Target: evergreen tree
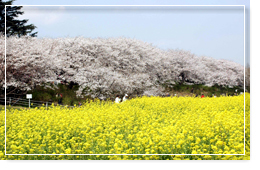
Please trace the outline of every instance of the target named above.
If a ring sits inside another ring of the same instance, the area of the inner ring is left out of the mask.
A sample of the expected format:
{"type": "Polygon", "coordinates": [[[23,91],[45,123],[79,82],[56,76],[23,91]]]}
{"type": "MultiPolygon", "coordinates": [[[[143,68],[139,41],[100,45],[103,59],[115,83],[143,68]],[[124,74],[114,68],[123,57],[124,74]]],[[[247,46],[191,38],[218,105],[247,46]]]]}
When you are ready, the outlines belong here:
{"type": "MultiPolygon", "coordinates": [[[[37,27],[32,24],[26,25],[26,24],[28,21],[28,19],[20,20],[16,19],[18,16],[23,14],[24,12],[21,11],[22,6],[7,6],[6,9],[7,14],[6,15],[6,31],[7,37],[14,35],[16,35],[19,37],[25,35],[33,36],[33,37],[37,36],[37,32],[33,32],[33,30],[37,27]]],[[[14,0],[12,0],[4,2],[1,0],[0,1],[0,31],[4,36],[5,32],[5,5],[12,5],[12,4],[14,0]]]]}

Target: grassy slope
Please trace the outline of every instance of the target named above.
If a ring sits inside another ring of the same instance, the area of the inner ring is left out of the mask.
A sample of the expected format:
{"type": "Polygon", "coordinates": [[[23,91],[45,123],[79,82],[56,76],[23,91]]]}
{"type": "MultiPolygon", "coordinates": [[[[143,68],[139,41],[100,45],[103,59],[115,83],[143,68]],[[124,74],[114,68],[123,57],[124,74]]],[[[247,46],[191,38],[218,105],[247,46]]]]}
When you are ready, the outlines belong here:
{"type": "MultiPolygon", "coordinates": [[[[25,107],[17,106],[7,106],[6,109],[19,109],[17,110],[27,109],[25,107]]],[[[4,105],[0,105],[0,110],[4,110],[5,108],[5,106],[4,105]]]]}

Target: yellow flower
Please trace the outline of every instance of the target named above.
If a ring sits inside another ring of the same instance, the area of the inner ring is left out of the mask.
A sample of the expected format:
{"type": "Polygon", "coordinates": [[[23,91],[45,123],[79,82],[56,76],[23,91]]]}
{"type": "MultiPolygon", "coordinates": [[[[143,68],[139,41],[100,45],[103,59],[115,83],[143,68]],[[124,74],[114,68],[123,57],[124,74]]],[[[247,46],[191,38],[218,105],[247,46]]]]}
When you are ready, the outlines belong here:
{"type": "MultiPolygon", "coordinates": [[[[52,154],[58,153],[65,154],[120,154],[124,153],[131,154],[207,154],[237,154],[244,153],[244,96],[236,96],[231,98],[227,97],[208,98],[204,100],[192,97],[175,97],[171,98],[155,97],[141,97],[133,99],[119,105],[112,104],[112,101],[101,102],[98,100],[84,103],[81,107],[70,108],[51,105],[46,111],[45,107],[22,110],[8,109],[6,114],[7,126],[6,151],[11,154],[17,153],[52,154]]],[[[250,100],[250,96],[246,93],[246,128],[245,141],[246,155],[224,156],[186,156],[166,157],[170,159],[250,159],[250,100]]],[[[5,110],[0,110],[0,144],[0,159],[24,159],[24,156],[3,156],[5,144],[4,134],[5,130],[5,110]]],[[[92,156],[84,156],[85,159],[158,159],[164,158],[160,155],[154,157],[146,156],[92,156]]],[[[84,157],[69,156],[54,156],[42,157],[40,159],[82,159],[84,157]]],[[[29,157],[25,157],[34,159],[39,157],[29,157]]]]}

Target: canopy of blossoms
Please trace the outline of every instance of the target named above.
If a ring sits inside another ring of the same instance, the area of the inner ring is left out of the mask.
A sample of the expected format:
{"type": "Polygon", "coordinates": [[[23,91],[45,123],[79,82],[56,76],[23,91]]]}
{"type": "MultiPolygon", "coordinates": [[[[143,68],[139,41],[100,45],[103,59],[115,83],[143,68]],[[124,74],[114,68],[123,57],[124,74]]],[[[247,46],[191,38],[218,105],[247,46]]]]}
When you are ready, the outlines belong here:
{"type": "MultiPolygon", "coordinates": [[[[58,81],[72,82],[77,83],[80,87],[76,94],[80,95],[90,95],[93,97],[105,98],[114,93],[124,93],[146,95],[158,95],[162,93],[163,88],[159,85],[164,82],[177,83],[196,83],[211,86],[215,84],[231,86],[243,86],[244,76],[244,69],[242,65],[226,60],[217,60],[206,56],[199,57],[187,51],[181,50],[162,50],[148,43],[139,40],[120,37],[121,38],[110,38],[104,39],[100,38],[94,39],[81,37],[71,38],[58,38],[54,39],[48,38],[22,37],[9,37],[7,40],[7,48],[6,55],[7,65],[6,69],[7,73],[7,87],[18,87],[22,90],[29,90],[34,88],[35,86],[58,81]]],[[[5,43],[4,37],[0,37],[0,86],[4,87],[4,65],[5,43]]]]}

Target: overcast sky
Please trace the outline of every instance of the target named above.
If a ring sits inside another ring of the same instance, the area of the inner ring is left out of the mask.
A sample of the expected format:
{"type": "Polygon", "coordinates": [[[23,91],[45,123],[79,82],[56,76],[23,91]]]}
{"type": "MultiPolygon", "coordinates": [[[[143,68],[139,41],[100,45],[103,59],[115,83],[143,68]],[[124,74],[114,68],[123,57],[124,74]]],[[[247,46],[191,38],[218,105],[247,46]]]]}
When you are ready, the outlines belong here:
{"type": "MultiPolygon", "coordinates": [[[[61,37],[74,37],[79,36],[95,38],[100,37],[106,38],[111,37],[122,37],[133,38],[145,41],[151,43],[161,49],[181,49],[190,51],[198,56],[206,56],[218,59],[227,59],[238,63],[244,66],[244,8],[239,6],[233,7],[85,7],[81,6],[75,7],[60,6],[54,7],[42,7],[38,6],[30,7],[23,6],[24,14],[21,18],[29,19],[29,23],[33,23],[37,28],[39,38],[46,37],[50,37],[54,38],[61,37]]],[[[141,0],[143,1],[89,1],[47,0],[43,1],[23,0],[16,0],[13,5],[246,5],[246,14],[249,14],[250,0],[201,0],[149,1],[141,0]]],[[[249,23],[247,20],[246,25],[246,46],[248,49],[249,41],[249,31],[249,23]]],[[[246,50],[246,56],[249,56],[249,50],[246,50]]],[[[245,58],[248,62],[248,57],[245,58]]]]}

